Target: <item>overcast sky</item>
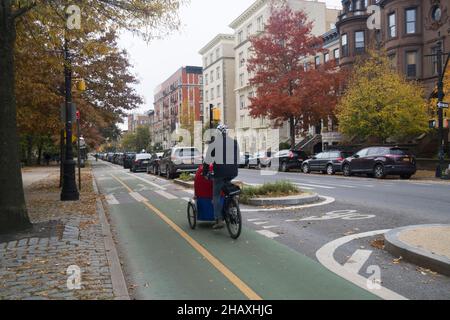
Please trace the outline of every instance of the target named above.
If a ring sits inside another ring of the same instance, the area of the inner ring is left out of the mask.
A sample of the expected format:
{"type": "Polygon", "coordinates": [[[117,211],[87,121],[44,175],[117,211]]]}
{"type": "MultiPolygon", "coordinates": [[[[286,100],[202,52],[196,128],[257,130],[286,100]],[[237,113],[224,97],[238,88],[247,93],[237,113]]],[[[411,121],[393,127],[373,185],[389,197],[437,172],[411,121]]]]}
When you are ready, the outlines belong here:
{"type": "MultiPolygon", "coordinates": [[[[180,17],[183,28],[162,40],[157,40],[148,44],[141,40],[126,33],[121,36],[120,45],[128,51],[131,63],[134,67],[133,72],[138,78],[140,83],[136,88],[137,92],[144,97],[144,104],[138,109],[132,112],[143,113],[153,108],[153,94],[156,87],[182,66],[190,65],[201,66],[201,57],[197,52],[219,33],[233,33],[228,25],[252,4],[256,0],[191,0],[189,5],[183,7],[180,11],[180,17]]],[[[340,7],[341,0],[320,0],[320,2],[326,2],[329,7],[340,7]]],[[[121,127],[126,130],[126,121],[121,127]]]]}

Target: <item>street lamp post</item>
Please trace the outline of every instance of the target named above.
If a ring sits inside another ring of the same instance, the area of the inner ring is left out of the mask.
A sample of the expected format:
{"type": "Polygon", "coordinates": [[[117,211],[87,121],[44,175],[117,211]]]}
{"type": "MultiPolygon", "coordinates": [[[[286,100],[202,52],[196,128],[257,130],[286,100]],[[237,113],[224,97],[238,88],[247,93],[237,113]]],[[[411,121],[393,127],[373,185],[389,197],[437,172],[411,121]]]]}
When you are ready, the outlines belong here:
{"type": "Polygon", "coordinates": [[[75,201],[79,200],[79,193],[76,186],[75,169],[75,162],[73,158],[72,137],[72,93],[71,89],[72,83],[72,69],[70,53],[68,47],[68,40],[65,34],[64,45],[64,63],[65,85],[65,107],[66,111],[65,115],[66,141],[65,156],[63,168],[64,168],[62,189],[61,194],[61,201],[75,201]]]}

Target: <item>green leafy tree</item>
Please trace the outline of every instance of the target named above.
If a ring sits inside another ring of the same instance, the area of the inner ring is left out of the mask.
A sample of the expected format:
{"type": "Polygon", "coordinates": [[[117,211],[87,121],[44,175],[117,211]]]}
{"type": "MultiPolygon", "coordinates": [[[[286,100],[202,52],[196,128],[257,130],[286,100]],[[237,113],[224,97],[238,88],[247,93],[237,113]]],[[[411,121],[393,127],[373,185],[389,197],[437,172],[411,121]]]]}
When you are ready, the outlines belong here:
{"type": "MultiPolygon", "coordinates": [[[[180,5],[185,0],[119,0],[115,1],[105,0],[81,0],[74,2],[81,10],[83,19],[82,28],[78,30],[65,30],[66,20],[65,13],[59,8],[67,6],[67,2],[60,0],[0,0],[0,135],[2,143],[0,143],[0,231],[9,231],[23,229],[30,226],[25,203],[19,158],[19,142],[17,130],[17,117],[15,85],[15,69],[16,27],[18,23],[28,15],[33,15],[32,23],[43,27],[43,32],[56,43],[56,39],[62,40],[64,36],[71,39],[78,39],[85,33],[95,28],[100,32],[112,28],[120,28],[132,31],[148,40],[162,36],[179,26],[177,13],[180,5]]],[[[87,43],[81,43],[82,52],[77,52],[81,57],[94,47],[87,43]]],[[[61,50],[61,45],[46,47],[50,51],[61,50]]]]}
{"type": "Polygon", "coordinates": [[[337,107],[337,115],[340,131],[347,136],[357,136],[361,138],[384,143],[389,138],[401,140],[427,131],[427,104],[424,98],[424,90],[417,83],[407,80],[392,67],[384,52],[369,51],[367,57],[356,64],[346,90],[337,107]]]}
{"type": "Polygon", "coordinates": [[[147,150],[148,147],[151,143],[151,138],[150,131],[148,126],[140,126],[136,128],[136,151],[138,152],[142,150],[147,150]]]}

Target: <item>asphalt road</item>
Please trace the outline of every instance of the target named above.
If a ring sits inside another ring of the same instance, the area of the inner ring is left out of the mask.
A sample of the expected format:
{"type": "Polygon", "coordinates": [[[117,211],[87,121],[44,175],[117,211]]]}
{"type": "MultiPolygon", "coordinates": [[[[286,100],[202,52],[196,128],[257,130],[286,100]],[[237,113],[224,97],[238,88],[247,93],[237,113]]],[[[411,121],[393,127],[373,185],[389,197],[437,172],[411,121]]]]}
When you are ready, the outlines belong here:
{"type": "Polygon", "coordinates": [[[164,179],[143,173],[132,174],[120,167],[100,161],[94,164],[94,172],[101,191],[107,196],[108,209],[117,237],[129,283],[135,298],[249,299],[243,288],[224,276],[222,267],[230,271],[262,299],[294,299],[317,298],[348,299],[377,297],[388,299],[450,299],[450,278],[417,267],[392,256],[374,243],[386,230],[407,225],[450,222],[450,185],[430,182],[387,180],[295,173],[278,173],[271,175],[255,170],[240,170],[239,180],[256,184],[268,181],[289,180],[297,184],[306,191],[319,193],[326,201],[321,204],[287,211],[273,210],[257,210],[242,205],[245,228],[239,241],[230,241],[225,231],[212,231],[208,224],[195,231],[188,229],[185,212],[186,202],[192,195],[192,191],[184,189],[164,179]],[[167,217],[187,235],[198,242],[223,264],[220,268],[204,261],[205,259],[181,234],[174,231],[153,209],[167,217]],[[309,273],[317,270],[321,275],[309,273]]]}

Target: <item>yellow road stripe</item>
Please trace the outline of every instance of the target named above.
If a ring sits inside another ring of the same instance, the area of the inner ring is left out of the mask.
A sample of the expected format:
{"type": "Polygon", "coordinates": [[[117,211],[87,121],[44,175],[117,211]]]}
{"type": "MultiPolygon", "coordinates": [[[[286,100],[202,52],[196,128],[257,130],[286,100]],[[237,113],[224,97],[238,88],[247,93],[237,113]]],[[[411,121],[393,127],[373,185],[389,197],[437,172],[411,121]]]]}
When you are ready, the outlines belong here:
{"type": "MultiPolygon", "coordinates": [[[[184,231],[175,223],[165,215],[161,211],[156,208],[148,201],[142,202],[142,203],[155,213],[175,231],[182,237],[198,252],[205,258],[234,285],[246,296],[251,300],[262,300],[262,298],[256,293],[245,283],[239,278],[221,262],[216,258],[207,250],[195,240],[184,231]]],[[[117,177],[111,174],[111,176],[124,186],[129,192],[133,192],[133,190],[117,177]]]]}

